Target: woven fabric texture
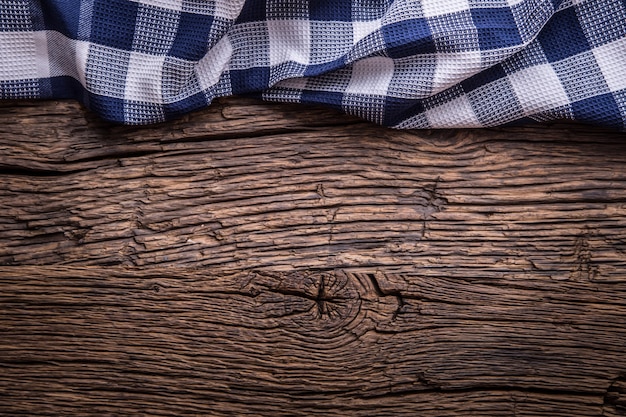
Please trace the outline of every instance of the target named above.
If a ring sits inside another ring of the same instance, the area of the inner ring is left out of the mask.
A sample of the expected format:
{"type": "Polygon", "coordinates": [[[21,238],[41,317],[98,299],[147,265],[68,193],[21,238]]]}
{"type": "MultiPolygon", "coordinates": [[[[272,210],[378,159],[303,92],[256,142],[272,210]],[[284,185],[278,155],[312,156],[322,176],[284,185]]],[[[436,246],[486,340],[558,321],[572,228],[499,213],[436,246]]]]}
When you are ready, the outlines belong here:
{"type": "Polygon", "coordinates": [[[75,98],[107,120],[130,124],[145,124],[165,121],[209,105],[214,98],[229,95],[251,95],[272,101],[324,104],[377,123],[398,128],[486,127],[520,122],[570,119],[625,130],[626,125],[626,0],[350,0],[0,0],[0,98],[75,98]]]}

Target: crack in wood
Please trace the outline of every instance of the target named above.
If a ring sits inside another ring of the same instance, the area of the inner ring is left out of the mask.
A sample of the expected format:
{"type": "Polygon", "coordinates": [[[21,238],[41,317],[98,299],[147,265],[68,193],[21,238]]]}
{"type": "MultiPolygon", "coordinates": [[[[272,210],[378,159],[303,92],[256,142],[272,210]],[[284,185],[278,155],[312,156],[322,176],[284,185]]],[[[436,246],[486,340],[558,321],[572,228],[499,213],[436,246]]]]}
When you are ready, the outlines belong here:
{"type": "Polygon", "coordinates": [[[316,188],[316,192],[319,196],[320,199],[323,200],[328,197],[325,195],[325,191],[323,183],[318,183],[316,188]]]}
{"type": "Polygon", "coordinates": [[[339,211],[340,207],[337,207],[333,209],[329,209],[327,216],[329,226],[328,231],[328,240],[327,242],[329,254],[329,258],[334,256],[334,251],[332,247],[333,238],[334,232],[336,225],[335,220],[339,211]],[[328,220],[328,214],[332,215],[328,220]]]}
{"type": "MultiPolygon", "coordinates": [[[[552,397],[557,396],[562,396],[566,400],[572,397],[577,396],[592,400],[597,399],[597,394],[583,391],[573,390],[541,388],[525,387],[518,387],[504,384],[502,385],[494,385],[486,384],[478,387],[460,388],[454,388],[442,386],[429,380],[430,379],[422,380],[423,372],[418,372],[416,375],[418,383],[420,384],[418,388],[395,389],[391,386],[383,393],[371,395],[370,398],[396,397],[407,397],[413,394],[440,393],[441,394],[461,394],[480,393],[484,395],[498,393],[502,393],[507,395],[507,401],[511,401],[511,395],[520,393],[525,394],[544,394],[552,397]]],[[[517,400],[518,403],[522,401],[517,400]]]]}
{"type": "Polygon", "coordinates": [[[434,390],[441,391],[442,389],[441,385],[433,381],[428,377],[427,377],[425,371],[421,371],[416,374],[417,380],[419,382],[424,385],[424,386],[434,390]]]}
{"type": "Polygon", "coordinates": [[[442,211],[448,203],[448,201],[438,190],[439,185],[441,181],[441,177],[439,175],[431,188],[424,188],[427,194],[427,199],[425,208],[423,214],[423,218],[421,236],[423,240],[426,235],[428,227],[428,222],[434,213],[442,211]]]}
{"type": "Polygon", "coordinates": [[[575,266],[571,272],[569,278],[572,280],[579,281],[583,280],[588,281],[594,281],[599,273],[599,267],[593,261],[592,249],[590,243],[591,233],[588,227],[584,232],[579,235],[574,242],[573,261],[575,266]]]}
{"type": "Polygon", "coordinates": [[[326,296],[325,291],[325,281],[323,275],[320,275],[318,287],[318,292],[316,298],[315,296],[315,300],[318,310],[318,318],[322,318],[326,312],[330,318],[330,313],[325,309],[326,303],[328,300],[324,297],[326,296]]]}
{"type": "Polygon", "coordinates": [[[404,297],[400,291],[383,291],[380,286],[377,278],[375,273],[369,273],[367,275],[376,293],[380,297],[395,297],[397,303],[397,307],[393,313],[391,319],[392,323],[397,320],[398,316],[402,314],[407,304],[405,301],[404,297]]]}
{"type": "Polygon", "coordinates": [[[606,391],[602,408],[602,416],[610,417],[619,416],[626,416],[626,374],[624,374],[619,377],[614,379],[609,386],[606,391]]]}

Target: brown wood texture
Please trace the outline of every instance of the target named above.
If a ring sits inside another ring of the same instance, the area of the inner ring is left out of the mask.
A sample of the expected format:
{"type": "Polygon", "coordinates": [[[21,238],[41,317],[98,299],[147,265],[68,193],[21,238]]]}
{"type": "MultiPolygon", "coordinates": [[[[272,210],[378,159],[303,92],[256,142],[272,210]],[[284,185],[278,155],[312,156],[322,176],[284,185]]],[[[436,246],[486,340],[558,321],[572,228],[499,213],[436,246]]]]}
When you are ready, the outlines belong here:
{"type": "Polygon", "coordinates": [[[71,102],[0,102],[0,415],[231,415],[626,416],[626,135],[569,123],[496,129],[401,132],[382,128],[323,109],[265,103],[239,98],[219,100],[210,108],[171,123],[146,127],[126,127],[103,123],[71,102]]]}

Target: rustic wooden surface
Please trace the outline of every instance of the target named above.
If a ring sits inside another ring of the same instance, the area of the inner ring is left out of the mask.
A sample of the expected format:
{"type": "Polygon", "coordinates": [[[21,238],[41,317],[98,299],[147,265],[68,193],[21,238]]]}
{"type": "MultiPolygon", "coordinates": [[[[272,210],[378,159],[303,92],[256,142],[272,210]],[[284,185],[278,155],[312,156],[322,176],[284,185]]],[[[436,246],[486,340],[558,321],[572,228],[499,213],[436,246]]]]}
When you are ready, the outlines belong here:
{"type": "Polygon", "coordinates": [[[0,102],[0,415],[385,415],[462,416],[477,415],[626,416],[626,135],[573,124],[475,130],[398,132],[324,110],[238,99],[221,99],[210,108],[169,124],[138,128],[106,124],[71,102],[0,102]]]}

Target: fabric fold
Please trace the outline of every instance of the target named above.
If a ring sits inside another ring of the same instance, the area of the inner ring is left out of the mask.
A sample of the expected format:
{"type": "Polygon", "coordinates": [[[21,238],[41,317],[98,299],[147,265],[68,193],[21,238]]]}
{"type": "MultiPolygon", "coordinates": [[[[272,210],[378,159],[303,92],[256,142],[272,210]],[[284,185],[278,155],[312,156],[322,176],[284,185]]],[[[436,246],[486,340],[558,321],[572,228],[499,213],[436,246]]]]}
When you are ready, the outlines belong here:
{"type": "Polygon", "coordinates": [[[146,124],[166,121],[209,105],[217,96],[250,95],[270,101],[323,104],[383,125],[404,129],[427,128],[486,127],[533,121],[568,119],[624,130],[626,126],[626,0],[357,0],[315,1],[297,0],[0,0],[0,99],[26,99],[75,98],[107,120],[128,124],[146,124]]]}

